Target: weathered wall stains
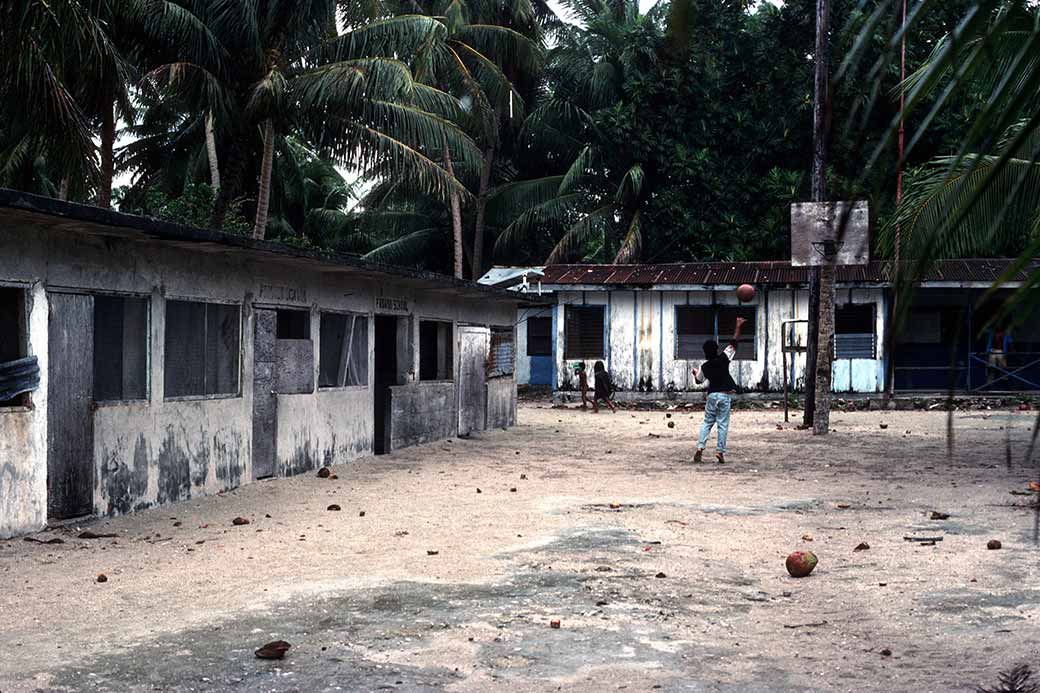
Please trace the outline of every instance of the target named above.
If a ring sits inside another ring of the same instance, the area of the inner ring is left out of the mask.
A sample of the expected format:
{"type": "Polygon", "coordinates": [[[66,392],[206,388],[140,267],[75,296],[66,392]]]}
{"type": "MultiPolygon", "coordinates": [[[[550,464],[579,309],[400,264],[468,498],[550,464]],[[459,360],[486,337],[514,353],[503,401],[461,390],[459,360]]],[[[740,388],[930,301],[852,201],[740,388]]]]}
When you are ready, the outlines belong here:
{"type": "MultiPolygon", "coordinates": [[[[418,366],[418,319],[489,325],[510,325],[515,319],[516,303],[476,297],[462,298],[395,282],[391,276],[382,281],[350,273],[301,273],[297,263],[248,253],[201,253],[159,241],[103,238],[38,224],[19,216],[0,224],[0,280],[29,288],[29,355],[39,358],[41,386],[31,395],[32,408],[0,410],[0,538],[44,528],[47,521],[48,337],[46,284],[82,293],[103,292],[149,297],[148,390],[146,401],[105,403],[92,413],[94,480],[91,505],[94,513],[119,514],[236,487],[253,479],[254,310],[285,308],[312,311],[312,373],[302,372],[303,391],[317,378],[321,311],[350,312],[373,317],[376,296],[388,291],[407,308],[400,334],[401,383],[401,397],[413,403],[397,411],[395,447],[454,435],[458,424],[453,383],[414,384],[418,366]],[[240,392],[223,397],[166,400],[164,378],[166,301],[187,300],[241,304],[240,392]],[[271,286],[292,290],[268,292],[271,286]],[[253,296],[263,303],[254,309],[253,296]]],[[[324,464],[338,464],[372,453],[374,369],[372,363],[374,331],[370,328],[368,382],[360,387],[278,396],[276,473],[290,474],[324,464]]],[[[305,361],[307,345],[299,346],[305,361]]]]}
{"type": "Polygon", "coordinates": [[[47,485],[46,466],[48,365],[47,332],[47,308],[46,295],[42,284],[38,282],[27,288],[27,316],[29,338],[28,355],[37,357],[40,369],[40,385],[30,396],[31,407],[0,408],[0,539],[42,529],[47,524],[47,485]]]}
{"type": "Polygon", "coordinates": [[[372,392],[370,388],[350,387],[317,391],[315,395],[278,395],[277,443],[278,475],[289,476],[316,469],[322,466],[345,463],[364,455],[372,454],[374,429],[372,392]]]}
{"type": "Polygon", "coordinates": [[[212,439],[212,448],[215,453],[215,475],[223,490],[235,488],[241,485],[245,464],[240,455],[243,448],[243,442],[239,436],[231,434],[225,437],[214,435],[212,439]]]}
{"type": "Polygon", "coordinates": [[[487,382],[487,429],[512,427],[516,422],[516,402],[517,394],[516,381],[511,378],[493,378],[487,382]]]}
{"type": "MultiPolygon", "coordinates": [[[[190,498],[191,489],[193,485],[201,485],[198,481],[198,468],[209,461],[194,464],[196,468],[193,474],[193,459],[182,445],[187,442],[182,440],[178,441],[172,427],[168,427],[157,457],[158,473],[158,492],[155,501],[162,503],[190,498]]],[[[205,479],[204,472],[201,480],[205,479]]]]}
{"type": "Polygon", "coordinates": [[[455,436],[457,429],[457,421],[455,403],[455,384],[450,382],[421,382],[416,384],[391,387],[391,431],[390,436],[391,450],[455,436]]]}
{"type": "Polygon", "coordinates": [[[105,485],[108,504],[105,512],[110,515],[128,513],[135,509],[147,492],[149,480],[149,466],[150,450],[144,435],[138,435],[133,454],[132,465],[128,467],[117,451],[112,451],[101,467],[101,483],[105,485]]]}
{"type": "Polygon", "coordinates": [[[34,412],[28,411],[0,412],[0,538],[5,538],[21,532],[41,529],[46,523],[46,479],[45,468],[33,464],[39,443],[34,433],[34,412]]]}
{"type": "Polygon", "coordinates": [[[95,458],[98,462],[98,481],[95,488],[95,511],[108,514],[120,514],[161,504],[207,495],[239,486],[243,478],[249,478],[250,423],[247,406],[240,397],[213,400],[167,401],[150,406],[146,403],[101,407],[95,414],[95,458]]]}

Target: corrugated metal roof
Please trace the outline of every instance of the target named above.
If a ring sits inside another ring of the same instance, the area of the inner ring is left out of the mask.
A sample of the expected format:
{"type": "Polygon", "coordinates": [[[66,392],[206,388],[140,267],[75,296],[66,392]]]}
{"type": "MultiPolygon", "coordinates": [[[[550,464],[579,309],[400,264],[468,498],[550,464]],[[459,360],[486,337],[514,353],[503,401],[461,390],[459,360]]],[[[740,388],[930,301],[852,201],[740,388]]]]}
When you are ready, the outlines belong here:
{"type": "MultiPolygon", "coordinates": [[[[713,262],[629,265],[551,265],[546,267],[543,282],[548,285],[566,284],[648,286],[673,285],[798,284],[808,283],[808,267],[795,267],[785,261],[766,261],[762,262],[713,262]]],[[[927,275],[924,281],[992,283],[1004,275],[1015,261],[1008,259],[959,259],[938,261],[927,275]]],[[[837,268],[837,281],[844,283],[882,283],[890,281],[891,271],[890,263],[876,261],[864,266],[841,266],[837,268]]],[[[1040,272],[1040,258],[1028,263],[1024,270],[1016,272],[1010,281],[1025,281],[1031,273],[1040,272]]]]}

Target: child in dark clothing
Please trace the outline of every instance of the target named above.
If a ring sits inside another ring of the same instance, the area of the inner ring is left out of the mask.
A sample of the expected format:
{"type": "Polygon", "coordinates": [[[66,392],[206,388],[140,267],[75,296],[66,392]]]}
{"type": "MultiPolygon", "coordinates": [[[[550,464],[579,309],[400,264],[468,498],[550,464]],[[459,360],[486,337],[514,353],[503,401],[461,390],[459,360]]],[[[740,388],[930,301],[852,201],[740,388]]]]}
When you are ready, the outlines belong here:
{"type": "Polygon", "coordinates": [[[602,399],[612,412],[616,413],[616,407],[611,398],[614,390],[613,385],[602,361],[597,361],[594,366],[595,386],[594,397],[592,401],[593,409],[593,413],[599,413],[598,401],[602,399]]]}

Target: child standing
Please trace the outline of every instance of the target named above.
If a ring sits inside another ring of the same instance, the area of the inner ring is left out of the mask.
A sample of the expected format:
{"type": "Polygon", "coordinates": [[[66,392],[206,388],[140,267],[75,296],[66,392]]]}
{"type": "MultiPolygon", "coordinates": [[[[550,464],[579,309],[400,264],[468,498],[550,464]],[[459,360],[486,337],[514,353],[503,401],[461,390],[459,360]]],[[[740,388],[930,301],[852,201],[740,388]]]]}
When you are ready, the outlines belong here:
{"type": "Polygon", "coordinates": [[[614,414],[616,411],[616,407],[611,398],[614,390],[613,385],[602,361],[598,361],[594,364],[595,388],[594,397],[592,401],[593,409],[593,413],[599,413],[598,401],[602,399],[614,414]]]}
{"type": "Polygon", "coordinates": [[[698,463],[702,462],[703,452],[707,444],[707,440],[713,426],[718,425],[716,461],[720,464],[725,463],[726,444],[731,407],[731,397],[736,391],[737,387],[729,372],[730,361],[736,356],[737,345],[745,319],[737,317],[733,337],[720,355],[717,343],[713,340],[707,341],[703,347],[706,359],[700,368],[694,368],[693,372],[697,383],[708,381],[708,393],[705,406],[705,414],[693,462],[698,463]]]}
{"type": "Polygon", "coordinates": [[[581,409],[586,409],[588,404],[588,394],[589,388],[586,370],[584,362],[575,363],[574,369],[578,378],[579,389],[581,393],[581,409]]]}

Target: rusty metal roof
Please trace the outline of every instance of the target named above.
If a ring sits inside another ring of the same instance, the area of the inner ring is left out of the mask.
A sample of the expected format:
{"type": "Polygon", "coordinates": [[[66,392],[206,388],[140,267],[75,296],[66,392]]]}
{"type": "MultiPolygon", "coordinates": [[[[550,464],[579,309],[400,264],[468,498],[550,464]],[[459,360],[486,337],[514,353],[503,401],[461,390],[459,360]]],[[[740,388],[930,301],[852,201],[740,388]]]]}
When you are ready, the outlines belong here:
{"type": "MultiPolygon", "coordinates": [[[[760,262],[713,262],[629,265],[550,265],[544,268],[543,284],[651,286],[672,285],[803,284],[808,282],[808,267],[793,267],[788,261],[764,261],[760,262]]],[[[938,261],[925,277],[925,282],[978,282],[991,283],[999,279],[1010,269],[1014,261],[1010,259],[961,259],[938,261]]],[[[837,268],[837,281],[843,283],[888,283],[891,276],[891,263],[876,261],[864,266],[841,266],[837,268]]],[[[1040,271],[1040,257],[1028,263],[1024,269],[1014,273],[1008,281],[1017,282],[1025,281],[1029,274],[1040,271]]]]}

